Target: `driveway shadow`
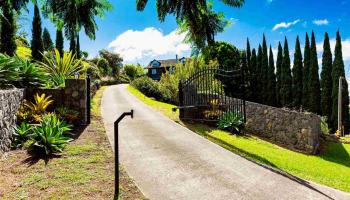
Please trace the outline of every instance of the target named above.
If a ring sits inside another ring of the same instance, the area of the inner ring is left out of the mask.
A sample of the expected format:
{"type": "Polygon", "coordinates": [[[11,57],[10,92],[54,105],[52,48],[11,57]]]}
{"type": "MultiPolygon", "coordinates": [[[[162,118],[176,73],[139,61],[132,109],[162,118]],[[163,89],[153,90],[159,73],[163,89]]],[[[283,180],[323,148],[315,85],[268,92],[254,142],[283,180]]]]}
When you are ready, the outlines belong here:
{"type": "Polygon", "coordinates": [[[333,162],[338,164],[343,165],[350,168],[350,157],[349,152],[345,149],[345,145],[346,145],[350,146],[349,144],[345,144],[333,142],[329,142],[325,144],[321,152],[320,157],[321,158],[330,162],[333,162]]]}

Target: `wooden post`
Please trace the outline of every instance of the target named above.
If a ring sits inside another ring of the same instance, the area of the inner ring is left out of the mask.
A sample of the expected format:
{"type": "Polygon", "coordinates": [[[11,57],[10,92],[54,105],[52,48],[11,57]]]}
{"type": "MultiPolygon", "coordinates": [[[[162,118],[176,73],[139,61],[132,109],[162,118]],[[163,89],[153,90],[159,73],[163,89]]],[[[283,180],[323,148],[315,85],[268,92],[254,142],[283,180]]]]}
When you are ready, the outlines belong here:
{"type": "Polygon", "coordinates": [[[339,77],[339,81],[338,94],[338,131],[340,131],[340,136],[344,135],[343,134],[343,128],[342,121],[343,123],[342,114],[342,89],[343,89],[342,85],[342,81],[343,77],[339,77]]]}

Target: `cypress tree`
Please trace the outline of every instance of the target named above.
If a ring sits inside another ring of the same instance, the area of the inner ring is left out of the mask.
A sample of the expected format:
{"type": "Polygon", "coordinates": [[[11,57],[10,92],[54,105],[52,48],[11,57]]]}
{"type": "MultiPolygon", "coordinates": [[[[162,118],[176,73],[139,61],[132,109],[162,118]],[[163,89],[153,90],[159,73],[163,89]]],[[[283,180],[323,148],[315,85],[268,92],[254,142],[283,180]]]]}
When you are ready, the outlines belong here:
{"type": "Polygon", "coordinates": [[[15,37],[16,31],[15,16],[11,4],[9,0],[5,0],[2,9],[2,14],[0,15],[1,19],[1,23],[0,42],[0,52],[6,54],[10,56],[14,56],[16,49],[15,37]]]}
{"type": "Polygon", "coordinates": [[[259,44],[257,57],[256,74],[256,81],[257,96],[256,96],[258,104],[259,103],[263,103],[263,88],[262,73],[261,75],[262,69],[262,48],[260,44],[259,44]]]}
{"type": "Polygon", "coordinates": [[[291,107],[292,105],[292,81],[290,65],[290,61],[289,50],[288,45],[287,38],[285,37],[283,53],[283,58],[281,72],[281,89],[280,87],[281,102],[282,106],[287,107],[291,107]]]}
{"type": "Polygon", "coordinates": [[[262,96],[263,102],[264,104],[268,104],[268,99],[270,90],[269,92],[268,89],[268,53],[266,41],[265,35],[263,35],[262,56],[261,68],[261,72],[262,78],[261,76],[262,92],[262,96]]]}
{"type": "MultiPolygon", "coordinates": [[[[333,125],[330,130],[334,132],[337,128],[338,103],[338,93],[339,81],[339,77],[344,77],[345,79],[345,72],[343,59],[342,54],[342,47],[340,34],[338,29],[336,39],[336,43],[334,57],[332,72],[332,80],[333,84],[332,91],[332,119],[333,125]]],[[[348,85],[346,80],[343,80],[342,83],[343,88],[342,89],[342,107],[343,109],[342,116],[345,134],[348,134],[349,130],[349,98],[348,85]]]]}
{"type": "Polygon", "coordinates": [[[56,31],[56,43],[55,45],[57,50],[59,51],[60,55],[63,55],[64,41],[62,30],[58,29],[56,31]]]}
{"type": "Polygon", "coordinates": [[[305,110],[309,110],[309,90],[308,88],[309,84],[309,80],[310,62],[310,45],[308,33],[306,33],[306,37],[304,50],[304,54],[303,71],[303,87],[302,104],[302,108],[305,110]]]}
{"type": "Polygon", "coordinates": [[[249,38],[247,38],[247,48],[246,52],[247,58],[247,65],[249,69],[249,67],[251,58],[251,54],[252,54],[250,45],[249,38]]]}
{"type": "Polygon", "coordinates": [[[42,36],[43,40],[44,50],[48,51],[52,51],[54,47],[53,44],[49,31],[45,28],[44,29],[43,34],[43,38],[42,36]]]}
{"type": "Polygon", "coordinates": [[[276,77],[275,72],[274,59],[272,49],[272,48],[270,45],[269,56],[268,74],[267,81],[267,89],[268,93],[267,100],[267,105],[276,106],[276,77]]]}
{"type": "Polygon", "coordinates": [[[245,75],[247,87],[246,94],[246,98],[250,100],[252,95],[252,78],[250,62],[251,56],[251,51],[250,46],[249,39],[247,39],[247,45],[246,56],[246,60],[247,64],[245,72],[246,72],[246,75],[245,75]]]}
{"type": "Polygon", "coordinates": [[[314,113],[321,114],[321,93],[320,89],[319,72],[316,44],[315,39],[314,32],[312,32],[311,44],[310,55],[310,63],[309,80],[308,84],[309,94],[309,111],[313,112],[314,113]]]}
{"type": "Polygon", "coordinates": [[[44,49],[43,47],[42,32],[41,21],[40,12],[37,4],[34,4],[34,16],[32,24],[32,39],[31,43],[32,57],[34,60],[41,61],[42,59],[42,53],[44,49]]]}
{"type": "Polygon", "coordinates": [[[278,52],[276,64],[276,94],[277,100],[276,104],[277,106],[281,106],[281,96],[280,92],[281,86],[281,74],[283,58],[283,52],[282,47],[280,42],[279,41],[278,48],[278,52]]]}
{"type": "Polygon", "coordinates": [[[250,100],[254,102],[257,102],[257,96],[258,94],[256,89],[257,85],[257,76],[256,72],[257,64],[257,58],[256,51],[257,50],[253,49],[250,61],[251,80],[251,88],[252,88],[251,92],[251,96],[250,100]]]}
{"type": "Polygon", "coordinates": [[[292,72],[292,81],[293,101],[293,106],[297,109],[299,109],[301,107],[302,101],[302,91],[303,75],[302,77],[303,64],[302,55],[300,45],[299,36],[297,36],[295,48],[294,59],[293,67],[292,72]]]}
{"type": "Polygon", "coordinates": [[[327,122],[330,128],[331,126],[330,122],[332,111],[332,56],[329,39],[328,33],[325,33],[325,35],[323,47],[322,66],[321,79],[321,107],[322,115],[327,117],[327,122]]]}

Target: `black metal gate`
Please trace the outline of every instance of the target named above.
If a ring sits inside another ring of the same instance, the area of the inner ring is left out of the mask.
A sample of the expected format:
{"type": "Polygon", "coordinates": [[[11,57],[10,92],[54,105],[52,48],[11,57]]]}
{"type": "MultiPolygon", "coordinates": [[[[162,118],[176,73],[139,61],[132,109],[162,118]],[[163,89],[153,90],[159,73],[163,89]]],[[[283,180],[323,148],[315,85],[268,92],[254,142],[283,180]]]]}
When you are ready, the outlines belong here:
{"type": "Polygon", "coordinates": [[[245,94],[244,73],[242,69],[227,71],[222,69],[209,68],[198,71],[186,80],[179,82],[179,99],[180,119],[184,120],[195,121],[212,122],[216,123],[225,112],[232,112],[241,115],[245,123],[246,118],[245,111],[245,94]]]}

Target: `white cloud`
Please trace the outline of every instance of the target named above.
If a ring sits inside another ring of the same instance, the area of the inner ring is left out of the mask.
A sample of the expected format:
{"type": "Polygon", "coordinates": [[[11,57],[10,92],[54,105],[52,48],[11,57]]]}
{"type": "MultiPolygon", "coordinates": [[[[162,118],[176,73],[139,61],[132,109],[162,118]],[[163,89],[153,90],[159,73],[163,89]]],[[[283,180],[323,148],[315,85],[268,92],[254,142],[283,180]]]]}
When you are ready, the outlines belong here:
{"type": "MultiPolygon", "coordinates": [[[[346,38],[348,39],[342,40],[342,50],[343,58],[344,62],[349,63],[350,61],[350,38],[346,38]]],[[[317,50],[318,53],[320,58],[322,58],[323,48],[323,41],[316,44],[317,50]]],[[[337,39],[334,38],[330,39],[330,44],[333,56],[334,59],[334,52],[335,48],[336,40],[337,39]]]]}
{"type": "Polygon", "coordinates": [[[165,58],[175,58],[175,55],[183,56],[188,55],[191,49],[190,45],[183,43],[184,37],[185,39],[185,34],[177,34],[176,30],[173,31],[167,35],[166,35],[161,31],[153,27],[148,27],[141,31],[133,30],[129,30],[123,33],[116,37],[107,47],[111,49],[115,52],[120,54],[123,58],[125,63],[138,63],[145,64],[154,59],[165,58]]]}
{"type": "Polygon", "coordinates": [[[319,20],[315,20],[314,19],[313,24],[320,26],[324,25],[328,25],[329,23],[330,22],[326,19],[317,19],[319,20]]]}
{"type": "Polygon", "coordinates": [[[298,19],[296,20],[295,20],[292,22],[287,22],[289,23],[285,22],[282,22],[275,25],[272,30],[274,31],[281,28],[287,28],[296,24],[301,21],[298,19]]]}

